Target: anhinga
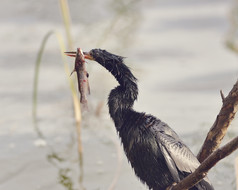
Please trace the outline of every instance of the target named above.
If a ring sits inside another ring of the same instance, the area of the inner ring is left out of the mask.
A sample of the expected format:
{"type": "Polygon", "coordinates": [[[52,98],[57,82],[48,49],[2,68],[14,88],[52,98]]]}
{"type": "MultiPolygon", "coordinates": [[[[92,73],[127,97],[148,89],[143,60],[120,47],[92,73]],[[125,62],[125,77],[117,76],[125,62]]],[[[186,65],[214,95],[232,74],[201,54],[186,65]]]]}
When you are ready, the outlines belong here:
{"type": "MultiPolygon", "coordinates": [[[[123,63],[123,57],[116,55],[100,49],[93,49],[89,52],[84,52],[85,58],[96,61],[110,72],[115,77],[119,84],[119,85],[111,91],[108,100],[109,113],[115,124],[116,129],[120,137],[127,157],[136,174],[142,182],[147,184],[150,189],[157,190],[164,190],[175,182],[175,184],[194,171],[200,164],[196,157],[190,150],[181,140],[175,132],[164,122],[149,114],[136,112],[133,108],[134,101],[137,99],[138,93],[137,80],[127,66],[123,63]]],[[[206,177],[190,190],[212,190],[214,189],[207,178],[206,177]]],[[[69,52],[68,55],[75,56],[75,52],[69,52]]]]}

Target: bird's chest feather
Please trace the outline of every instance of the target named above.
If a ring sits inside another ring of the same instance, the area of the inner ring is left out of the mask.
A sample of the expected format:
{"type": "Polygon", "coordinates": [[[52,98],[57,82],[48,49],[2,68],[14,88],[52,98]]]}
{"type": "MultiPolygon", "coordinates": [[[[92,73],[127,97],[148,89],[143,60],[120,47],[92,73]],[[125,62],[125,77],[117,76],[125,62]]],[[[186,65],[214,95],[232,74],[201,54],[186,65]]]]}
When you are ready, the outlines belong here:
{"type": "MultiPolygon", "coordinates": [[[[148,129],[139,127],[133,128],[128,127],[128,130],[127,130],[123,132],[126,132],[119,136],[121,136],[122,143],[127,156],[132,166],[136,165],[138,166],[145,167],[145,163],[150,163],[157,162],[157,159],[161,156],[162,156],[159,150],[155,139],[152,133],[148,129]]],[[[147,170],[150,167],[146,166],[147,170]]]]}
{"type": "Polygon", "coordinates": [[[134,113],[133,112],[129,114],[119,132],[119,135],[121,138],[122,143],[127,156],[132,165],[133,165],[134,162],[146,159],[143,155],[146,155],[150,157],[158,157],[159,152],[155,137],[151,131],[147,126],[144,118],[144,114],[140,114],[134,113]]]}
{"type": "Polygon", "coordinates": [[[161,187],[171,183],[172,181],[169,171],[165,163],[165,160],[158,145],[155,137],[153,133],[150,129],[145,122],[135,122],[135,119],[134,122],[125,122],[128,124],[123,126],[119,132],[124,149],[128,159],[137,176],[144,182],[146,182],[149,187],[161,187]]]}

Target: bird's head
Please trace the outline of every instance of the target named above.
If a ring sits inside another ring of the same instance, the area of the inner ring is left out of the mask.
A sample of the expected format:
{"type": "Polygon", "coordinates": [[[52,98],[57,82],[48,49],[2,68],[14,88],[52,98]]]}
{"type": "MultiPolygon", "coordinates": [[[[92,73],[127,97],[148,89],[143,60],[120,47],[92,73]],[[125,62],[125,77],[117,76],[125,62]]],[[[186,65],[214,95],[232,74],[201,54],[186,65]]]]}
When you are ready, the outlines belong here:
{"type": "MultiPolygon", "coordinates": [[[[87,52],[83,52],[85,59],[92,60],[93,60],[103,65],[105,65],[105,63],[109,64],[110,63],[122,63],[123,61],[123,57],[110,53],[105,50],[99,49],[92,49],[91,51],[87,52]]],[[[65,52],[67,56],[76,57],[76,52],[65,52]]]]}

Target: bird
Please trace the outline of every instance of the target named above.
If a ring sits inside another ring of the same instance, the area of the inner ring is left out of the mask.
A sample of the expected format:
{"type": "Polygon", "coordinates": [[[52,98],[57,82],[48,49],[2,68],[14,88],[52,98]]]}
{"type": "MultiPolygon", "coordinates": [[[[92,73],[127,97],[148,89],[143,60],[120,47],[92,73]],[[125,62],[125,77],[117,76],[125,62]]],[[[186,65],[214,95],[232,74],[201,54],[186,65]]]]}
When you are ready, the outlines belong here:
{"type": "MultiPolygon", "coordinates": [[[[124,57],[117,55],[101,49],[93,49],[88,52],[84,52],[85,59],[94,60],[110,72],[115,78],[119,84],[118,86],[111,90],[108,99],[109,114],[114,122],[116,130],[121,140],[127,158],[136,175],[140,180],[143,183],[147,185],[149,189],[156,190],[166,190],[167,188],[180,181],[194,171],[200,164],[195,155],[191,151],[183,142],[172,128],[169,127],[166,123],[152,115],[144,112],[138,112],[133,109],[134,102],[137,100],[138,92],[137,80],[131,71],[131,70],[124,62],[124,57]]],[[[214,188],[206,176],[205,178],[189,190],[213,190],[214,188]]],[[[70,56],[75,56],[74,52],[65,53],[70,56]]]]}

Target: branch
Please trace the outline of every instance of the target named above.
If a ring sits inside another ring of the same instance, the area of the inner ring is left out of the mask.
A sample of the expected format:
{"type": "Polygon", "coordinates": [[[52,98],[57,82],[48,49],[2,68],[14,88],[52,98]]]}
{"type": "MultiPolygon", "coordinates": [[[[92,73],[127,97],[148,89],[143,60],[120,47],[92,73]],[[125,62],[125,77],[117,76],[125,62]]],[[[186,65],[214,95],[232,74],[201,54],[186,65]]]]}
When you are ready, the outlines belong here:
{"type": "Polygon", "coordinates": [[[218,149],[209,156],[194,172],[185,178],[172,188],[172,190],[184,190],[188,189],[192,187],[200,181],[206,176],[208,171],[219,161],[229,155],[238,148],[238,136],[232,140],[228,143],[219,149],[218,149]]]}
{"type": "Polygon", "coordinates": [[[232,120],[233,120],[238,109],[238,81],[237,81],[231,90],[228,96],[225,98],[221,90],[221,93],[220,91],[222,97],[223,103],[222,107],[217,117],[206,138],[202,147],[199,152],[198,157],[197,155],[198,160],[202,163],[208,156],[218,148],[221,143],[222,140],[225,135],[230,124],[232,120]]]}

